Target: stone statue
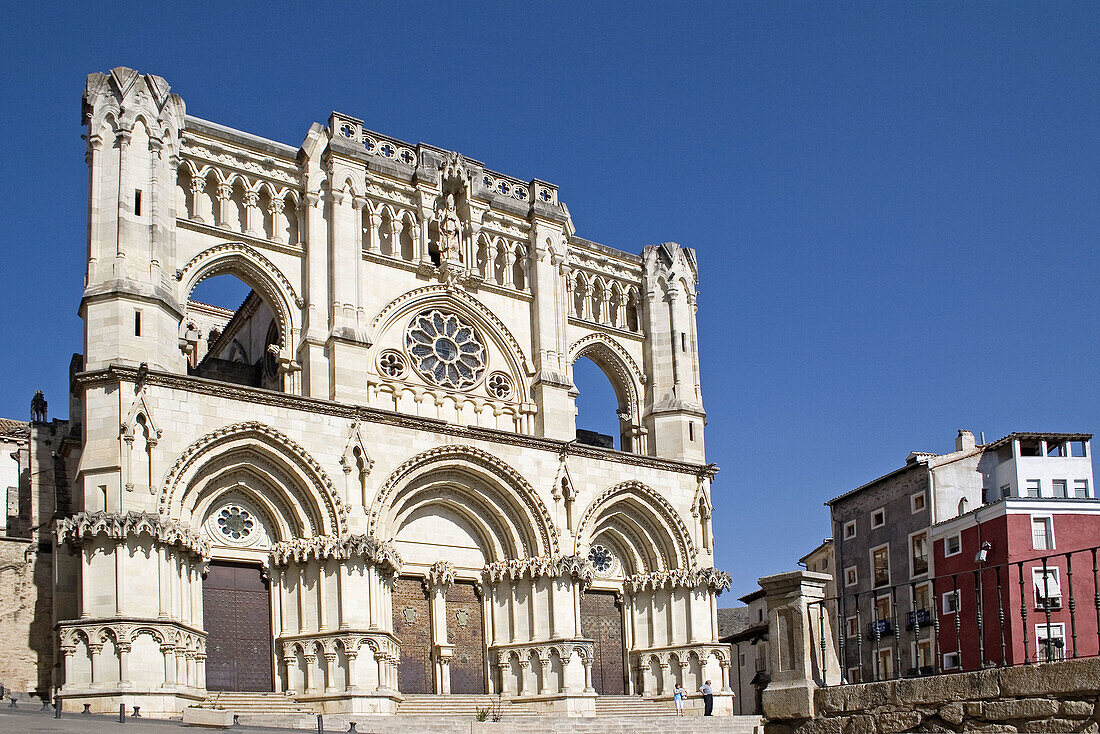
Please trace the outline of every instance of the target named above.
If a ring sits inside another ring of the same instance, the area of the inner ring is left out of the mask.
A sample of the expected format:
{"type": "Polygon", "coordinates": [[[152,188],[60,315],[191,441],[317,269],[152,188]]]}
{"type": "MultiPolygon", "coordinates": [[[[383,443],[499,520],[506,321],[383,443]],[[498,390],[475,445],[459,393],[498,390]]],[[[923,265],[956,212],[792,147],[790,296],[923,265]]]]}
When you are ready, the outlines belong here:
{"type": "Polygon", "coordinates": [[[445,210],[441,213],[439,226],[440,236],[439,249],[441,262],[461,260],[460,251],[460,243],[461,223],[459,219],[453,195],[447,193],[445,210]]]}
{"type": "Polygon", "coordinates": [[[31,401],[31,422],[47,422],[47,402],[42,391],[36,391],[31,401]]]}

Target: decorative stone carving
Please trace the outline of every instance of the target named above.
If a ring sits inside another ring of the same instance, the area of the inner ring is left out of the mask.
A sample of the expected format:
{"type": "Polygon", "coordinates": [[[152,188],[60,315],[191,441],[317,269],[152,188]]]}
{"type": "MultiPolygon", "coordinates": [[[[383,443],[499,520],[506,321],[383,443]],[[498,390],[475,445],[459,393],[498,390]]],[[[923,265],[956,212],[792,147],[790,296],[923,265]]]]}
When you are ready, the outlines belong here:
{"type": "Polygon", "coordinates": [[[311,538],[300,538],[276,543],[272,549],[272,556],[276,565],[283,566],[291,562],[302,563],[311,560],[344,560],[354,558],[362,558],[380,567],[390,574],[395,574],[401,566],[402,560],[392,543],[388,541],[379,541],[372,536],[355,534],[340,536],[319,536],[311,538]]]}
{"type": "Polygon", "coordinates": [[[625,581],[627,588],[633,592],[669,588],[685,588],[690,589],[702,586],[706,587],[717,593],[729,588],[731,581],[730,575],[726,572],[711,568],[696,568],[692,569],[671,569],[637,574],[627,577],[625,581]]]}
{"type": "Polygon", "coordinates": [[[210,547],[206,540],[191,530],[174,521],[163,519],[152,513],[140,512],[115,513],[99,511],[78,513],[70,518],[56,520],[56,537],[59,545],[67,543],[73,546],[80,546],[83,541],[100,535],[116,540],[121,540],[146,534],[159,544],[177,547],[206,561],[210,556],[210,547]]]}
{"type": "Polygon", "coordinates": [[[448,261],[457,262],[461,260],[461,240],[462,224],[457,212],[453,194],[447,194],[445,198],[445,205],[439,216],[439,229],[440,233],[439,250],[441,261],[448,261]]]}
{"type": "Polygon", "coordinates": [[[438,561],[432,565],[429,571],[427,579],[430,587],[445,587],[449,586],[454,582],[455,576],[455,568],[450,562],[444,561],[438,561]]]}

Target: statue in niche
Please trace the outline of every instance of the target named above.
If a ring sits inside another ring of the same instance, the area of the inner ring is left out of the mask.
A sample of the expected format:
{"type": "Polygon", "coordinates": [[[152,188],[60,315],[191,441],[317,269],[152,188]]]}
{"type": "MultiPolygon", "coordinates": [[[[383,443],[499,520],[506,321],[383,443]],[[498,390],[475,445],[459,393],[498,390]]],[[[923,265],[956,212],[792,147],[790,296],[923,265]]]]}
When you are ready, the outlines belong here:
{"type": "Polygon", "coordinates": [[[461,223],[457,211],[453,194],[446,194],[445,207],[440,216],[439,230],[440,234],[439,250],[441,262],[453,261],[457,262],[461,261],[460,248],[461,223]]]}

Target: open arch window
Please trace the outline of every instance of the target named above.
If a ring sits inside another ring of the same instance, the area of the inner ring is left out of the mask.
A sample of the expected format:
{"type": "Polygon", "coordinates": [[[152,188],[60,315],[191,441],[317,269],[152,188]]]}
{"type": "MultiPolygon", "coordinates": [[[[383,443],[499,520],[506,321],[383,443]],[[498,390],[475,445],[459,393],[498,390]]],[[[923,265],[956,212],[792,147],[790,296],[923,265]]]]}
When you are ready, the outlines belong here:
{"type": "Polygon", "coordinates": [[[200,377],[249,386],[282,391],[283,378],[279,368],[278,355],[282,339],[278,320],[270,304],[255,290],[232,274],[218,274],[202,280],[194,290],[188,302],[183,328],[184,348],[189,360],[188,373],[200,377]]]}
{"type": "Polygon", "coordinates": [[[617,448],[623,451],[636,451],[640,448],[633,439],[635,431],[632,418],[634,411],[632,389],[623,382],[623,376],[614,369],[604,354],[591,349],[582,353],[573,363],[573,381],[576,391],[577,420],[576,425],[578,442],[605,448],[617,448]]]}

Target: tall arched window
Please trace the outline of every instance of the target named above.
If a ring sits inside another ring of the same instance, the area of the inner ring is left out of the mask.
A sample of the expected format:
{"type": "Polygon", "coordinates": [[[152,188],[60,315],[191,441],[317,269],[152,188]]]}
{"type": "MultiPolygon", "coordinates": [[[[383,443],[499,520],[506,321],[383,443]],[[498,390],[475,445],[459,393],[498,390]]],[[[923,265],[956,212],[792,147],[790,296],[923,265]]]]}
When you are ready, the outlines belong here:
{"type": "Polygon", "coordinates": [[[578,442],[587,444],[630,451],[630,447],[624,444],[619,414],[620,402],[612,383],[602,369],[588,357],[581,356],[573,363],[573,379],[577,392],[576,400],[577,412],[576,428],[578,442]]]}

